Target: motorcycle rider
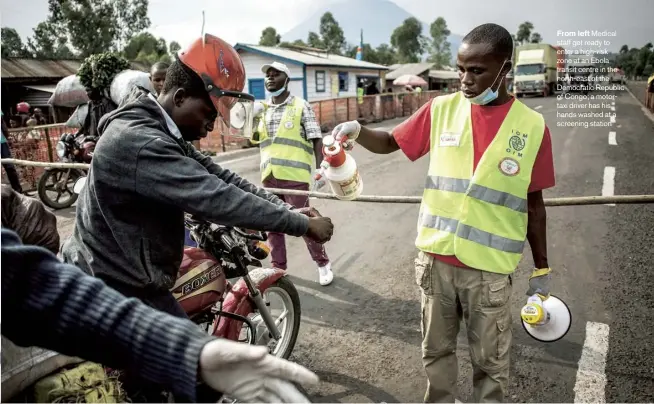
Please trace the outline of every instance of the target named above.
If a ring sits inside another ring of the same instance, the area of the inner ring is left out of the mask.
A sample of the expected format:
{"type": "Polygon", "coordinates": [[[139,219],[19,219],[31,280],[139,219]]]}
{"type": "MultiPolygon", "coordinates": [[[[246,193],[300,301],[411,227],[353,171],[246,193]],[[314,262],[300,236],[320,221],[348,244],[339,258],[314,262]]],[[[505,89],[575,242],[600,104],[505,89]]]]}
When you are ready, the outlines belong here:
{"type": "Polygon", "coordinates": [[[97,144],[85,186],[79,196],[75,228],[72,236],[64,245],[62,253],[65,260],[102,279],[111,287],[130,297],[136,297],[158,309],[180,317],[187,316],[170,291],[176,279],[183,255],[184,225],[184,211],[215,223],[244,227],[255,230],[280,232],[295,236],[307,236],[321,243],[328,241],[334,232],[330,218],[305,216],[277,197],[219,166],[196,150],[189,142],[206,136],[218,117],[230,129],[230,115],[243,117],[248,124],[236,125],[251,130],[254,97],[241,92],[245,82],[245,68],[236,50],[220,38],[208,34],[196,40],[186,49],[180,52],[169,67],[162,92],[157,98],[143,88],[135,87],[119,108],[103,117],[98,129],[102,135],[97,144]]]}

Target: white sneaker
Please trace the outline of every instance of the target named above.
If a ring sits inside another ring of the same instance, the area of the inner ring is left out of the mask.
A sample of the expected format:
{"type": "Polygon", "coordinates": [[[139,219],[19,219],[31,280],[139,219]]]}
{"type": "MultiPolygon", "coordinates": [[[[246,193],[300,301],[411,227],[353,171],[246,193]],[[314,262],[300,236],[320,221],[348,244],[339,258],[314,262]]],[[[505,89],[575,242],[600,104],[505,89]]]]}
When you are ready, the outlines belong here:
{"type": "Polygon", "coordinates": [[[321,267],[319,267],[319,281],[321,285],[325,286],[330,284],[333,280],[333,273],[331,270],[331,262],[326,265],[321,267]]]}

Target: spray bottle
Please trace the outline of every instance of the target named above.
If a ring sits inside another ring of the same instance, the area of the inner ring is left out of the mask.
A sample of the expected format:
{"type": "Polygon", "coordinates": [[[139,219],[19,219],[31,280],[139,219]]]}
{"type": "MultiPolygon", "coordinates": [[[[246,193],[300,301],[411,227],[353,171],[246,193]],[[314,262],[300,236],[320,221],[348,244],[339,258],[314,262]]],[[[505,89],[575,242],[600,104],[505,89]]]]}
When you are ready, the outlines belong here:
{"type": "Polygon", "coordinates": [[[337,198],[343,200],[352,200],[361,195],[363,187],[363,182],[358,172],[356,163],[354,159],[350,154],[346,153],[342,144],[336,141],[332,135],[328,135],[323,138],[323,154],[324,158],[319,171],[315,178],[317,180],[323,177],[328,180],[331,188],[337,198]]]}

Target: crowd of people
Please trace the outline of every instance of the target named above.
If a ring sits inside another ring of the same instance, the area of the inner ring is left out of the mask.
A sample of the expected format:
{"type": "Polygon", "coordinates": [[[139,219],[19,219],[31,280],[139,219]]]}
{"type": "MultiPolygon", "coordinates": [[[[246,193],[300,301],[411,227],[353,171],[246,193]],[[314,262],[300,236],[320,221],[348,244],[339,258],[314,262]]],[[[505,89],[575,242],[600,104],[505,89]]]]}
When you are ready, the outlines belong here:
{"type": "MultiPolygon", "coordinates": [[[[205,137],[219,119],[229,128],[233,103],[255,98],[242,92],[246,72],[236,50],[217,36],[203,35],[182,51],[171,65],[154,69],[166,71],[152,75],[157,95],[137,86],[119,107],[100,118],[97,127],[98,141],[86,184],[79,197],[73,234],[62,246],[63,263],[43,247],[21,244],[28,237],[2,223],[2,276],[3,334],[18,344],[39,346],[137,372],[142,379],[173,391],[177,398],[194,401],[198,382],[245,402],[308,402],[292,383],[313,384],[319,378],[305,367],[268,355],[266,348],[219,340],[198,330],[170,292],[183,256],[184,213],[196,214],[212,222],[270,232],[273,266],[287,270],[284,235],[303,237],[318,268],[318,282],[328,286],[336,276],[324,247],[335,231],[329,218],[301,213],[309,199],[275,195],[212,162],[190,143],[205,137]]],[[[430,162],[418,222],[415,279],[421,291],[422,357],[428,381],[425,402],[455,402],[457,381],[456,348],[460,321],[466,321],[473,369],[474,402],[502,402],[507,392],[510,365],[512,277],[528,241],[535,262],[527,292],[548,299],[552,271],[547,260],[546,217],[542,191],[555,185],[550,133],[542,115],[508,94],[504,80],[510,70],[514,39],[507,30],[497,24],[483,24],[466,35],[457,55],[462,91],[434,98],[391,132],[367,128],[355,120],[338,124],[332,132],[338,140],[351,139],[372,153],[387,154],[400,150],[412,161],[429,154],[430,162]],[[517,131],[525,136],[514,140],[517,131]]],[[[307,190],[321,161],[322,134],[308,102],[289,92],[289,70],[276,61],[261,67],[271,99],[252,105],[253,134],[261,149],[261,180],[264,186],[307,190]]]]}

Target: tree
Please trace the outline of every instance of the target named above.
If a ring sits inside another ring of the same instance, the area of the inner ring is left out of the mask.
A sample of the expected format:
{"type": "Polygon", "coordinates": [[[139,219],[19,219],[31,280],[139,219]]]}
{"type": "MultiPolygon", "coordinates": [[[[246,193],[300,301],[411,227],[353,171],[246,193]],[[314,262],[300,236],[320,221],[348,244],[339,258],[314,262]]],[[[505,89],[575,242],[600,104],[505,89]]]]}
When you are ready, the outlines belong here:
{"type": "Polygon", "coordinates": [[[173,55],[175,55],[181,48],[180,44],[179,43],[175,41],[171,41],[171,42],[169,45],[169,53],[173,55]]]}
{"type": "MultiPolygon", "coordinates": [[[[386,66],[398,63],[398,56],[396,52],[392,47],[387,44],[380,44],[376,49],[376,55],[378,59],[378,63],[386,66]]],[[[365,57],[365,52],[364,55],[365,57]]]]}
{"type": "Polygon", "coordinates": [[[271,27],[266,27],[262,32],[261,39],[260,37],[259,45],[264,46],[268,46],[273,47],[278,45],[281,41],[281,36],[277,32],[275,28],[271,27]]]}
{"type": "Polygon", "coordinates": [[[391,37],[391,45],[397,49],[398,57],[398,61],[401,63],[415,63],[419,61],[419,55],[423,54],[424,46],[424,42],[425,38],[422,34],[422,25],[414,16],[405,20],[402,25],[401,25],[394,30],[391,37]]]}
{"type": "Polygon", "coordinates": [[[76,57],[67,44],[67,38],[58,32],[51,22],[47,21],[40,22],[33,30],[33,37],[28,38],[27,48],[31,56],[35,58],[52,59],[70,59],[76,57]]]}
{"type": "Polygon", "coordinates": [[[308,46],[320,49],[325,49],[325,45],[321,38],[320,39],[320,35],[314,32],[309,32],[307,42],[308,46]]]}
{"type": "Polygon", "coordinates": [[[534,29],[534,25],[530,22],[526,21],[519,26],[518,31],[515,37],[516,41],[520,43],[525,43],[529,41],[531,35],[531,31],[534,29]]]}
{"type": "Polygon", "coordinates": [[[127,45],[132,37],[150,26],[150,21],[147,16],[148,0],[48,0],[49,8],[49,15],[47,21],[54,30],[67,37],[73,47],[79,51],[81,57],[85,57],[89,55],[109,51],[118,51],[127,45]]]}
{"type": "Polygon", "coordinates": [[[24,44],[20,36],[15,29],[11,28],[3,27],[1,30],[1,53],[3,58],[13,58],[28,57],[29,55],[24,44]]]}
{"type": "Polygon", "coordinates": [[[341,54],[346,44],[343,30],[335,19],[331,12],[327,12],[321,17],[320,24],[320,34],[322,38],[322,42],[324,45],[324,49],[331,53],[337,54],[341,54]]]}
{"type": "Polygon", "coordinates": [[[628,53],[629,49],[628,45],[624,44],[626,45],[622,45],[622,47],[621,47],[619,52],[620,54],[624,54],[628,53]]]}
{"type": "Polygon", "coordinates": [[[536,32],[535,32],[531,34],[530,42],[533,43],[540,43],[542,42],[542,38],[540,34],[536,32]]]}
{"type": "Polygon", "coordinates": [[[444,18],[438,17],[430,26],[431,41],[429,43],[430,55],[428,59],[431,62],[435,64],[436,69],[441,69],[446,66],[449,66],[452,58],[449,41],[447,39],[451,32],[447,27],[447,24],[444,18]]]}
{"type": "MultiPolygon", "coordinates": [[[[126,59],[138,61],[151,65],[160,61],[170,63],[172,59],[169,53],[169,48],[164,38],[160,38],[158,39],[148,32],[144,32],[132,37],[132,38],[123,50],[123,54],[126,59]]],[[[170,49],[177,48],[179,51],[179,44],[175,42],[171,42],[170,49]]]]}
{"type": "Polygon", "coordinates": [[[296,39],[296,40],[292,42],[287,42],[287,41],[279,43],[279,47],[285,47],[302,46],[306,47],[307,45],[304,41],[300,39],[296,39]]]}

